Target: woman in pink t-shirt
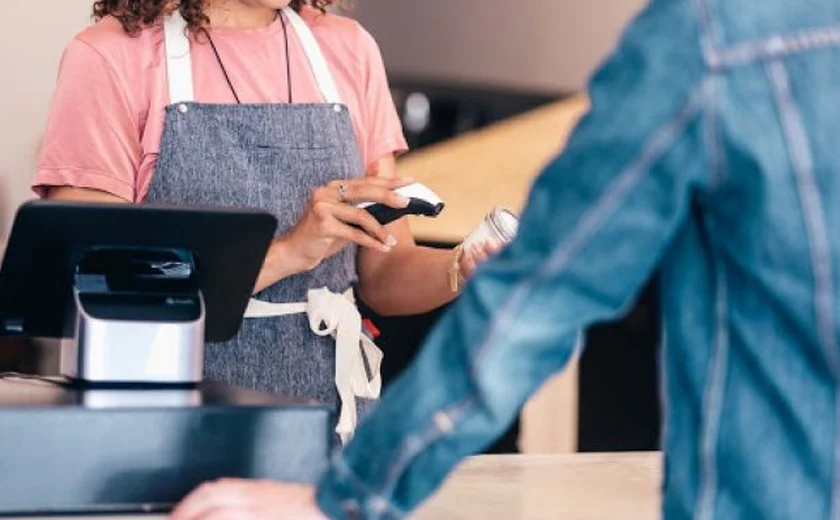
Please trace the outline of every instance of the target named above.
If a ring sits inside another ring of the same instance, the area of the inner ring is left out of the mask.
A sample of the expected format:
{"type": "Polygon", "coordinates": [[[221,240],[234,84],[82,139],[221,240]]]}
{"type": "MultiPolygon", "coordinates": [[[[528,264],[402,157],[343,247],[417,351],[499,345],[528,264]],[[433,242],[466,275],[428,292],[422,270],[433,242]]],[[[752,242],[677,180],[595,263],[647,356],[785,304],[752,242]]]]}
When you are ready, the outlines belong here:
{"type": "Polygon", "coordinates": [[[356,22],[323,11],[333,0],[206,0],[156,1],[102,0],[93,7],[98,23],[76,36],[64,54],[34,188],[41,197],[66,200],[256,207],[272,212],[281,224],[255,288],[255,299],[238,335],[230,343],[207,346],[205,371],[210,378],[259,389],[342,404],[336,432],[346,441],[357,425],[357,406],[379,397],[379,352],[359,330],[359,317],[351,296],[354,285],[368,304],[383,314],[423,313],[450,301],[458,291],[450,282],[454,267],[467,277],[490,250],[465,258],[455,252],[417,247],[404,220],[381,226],[355,203],[380,202],[399,209],[407,203],[392,190],[411,182],[396,176],[395,156],[407,149],[377,44],[356,22]],[[288,303],[309,302],[308,313],[327,312],[313,321],[331,322],[339,343],[312,332],[306,315],[290,313],[288,303]]]}

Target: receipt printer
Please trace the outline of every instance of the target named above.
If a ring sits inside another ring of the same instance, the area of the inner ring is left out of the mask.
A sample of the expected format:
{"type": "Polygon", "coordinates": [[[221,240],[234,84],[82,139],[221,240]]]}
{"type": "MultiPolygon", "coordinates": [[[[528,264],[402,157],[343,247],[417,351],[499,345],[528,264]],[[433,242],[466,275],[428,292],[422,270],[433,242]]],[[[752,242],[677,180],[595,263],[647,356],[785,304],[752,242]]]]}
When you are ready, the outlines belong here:
{"type": "Polygon", "coordinates": [[[205,319],[204,299],[198,283],[194,254],[184,250],[148,248],[110,248],[96,247],[85,253],[76,266],[73,279],[73,301],[77,311],[74,347],[63,353],[62,368],[65,374],[77,380],[102,383],[197,383],[202,380],[205,319]]]}
{"type": "Polygon", "coordinates": [[[313,483],[326,468],[334,445],[335,413],[328,404],[202,380],[205,342],[220,348],[237,333],[278,221],[270,214],[251,210],[195,209],[156,206],[79,204],[38,201],[24,204],[17,213],[0,272],[0,336],[53,338],[73,347],[62,363],[62,376],[47,378],[33,374],[0,374],[0,516],[165,512],[202,482],[227,477],[313,483]]]}

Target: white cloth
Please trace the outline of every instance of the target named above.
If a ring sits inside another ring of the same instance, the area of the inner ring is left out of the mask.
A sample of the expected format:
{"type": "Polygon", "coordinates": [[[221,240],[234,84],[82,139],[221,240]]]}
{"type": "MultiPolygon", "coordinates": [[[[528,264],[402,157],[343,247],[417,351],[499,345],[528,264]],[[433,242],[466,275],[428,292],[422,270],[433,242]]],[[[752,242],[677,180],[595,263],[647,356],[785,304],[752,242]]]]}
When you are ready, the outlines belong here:
{"type": "Polygon", "coordinates": [[[307,314],[312,332],[320,336],[332,336],[336,343],[336,363],[335,382],[340,400],[341,409],[336,430],[343,443],[347,443],[352,437],[358,423],[358,413],[355,398],[378,399],[381,393],[381,366],[383,355],[381,351],[362,331],[362,319],[354,300],[352,289],[342,294],[337,294],[323,288],[309,291],[307,302],[297,303],[272,303],[251,299],[245,314],[245,318],[263,318],[302,314],[307,314]],[[365,364],[366,359],[372,377],[369,379],[365,364]]]}

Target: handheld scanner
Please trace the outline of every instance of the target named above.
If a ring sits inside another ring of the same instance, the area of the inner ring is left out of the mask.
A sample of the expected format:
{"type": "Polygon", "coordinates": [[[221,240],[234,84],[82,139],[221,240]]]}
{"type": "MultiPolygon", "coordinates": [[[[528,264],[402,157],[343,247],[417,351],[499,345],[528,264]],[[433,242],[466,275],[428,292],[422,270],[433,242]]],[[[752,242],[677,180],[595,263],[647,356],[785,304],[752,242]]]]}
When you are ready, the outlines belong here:
{"type": "Polygon", "coordinates": [[[401,208],[393,208],[380,203],[363,203],[356,206],[368,211],[380,224],[385,225],[408,215],[417,215],[435,218],[443,211],[445,204],[441,198],[429,188],[420,183],[415,183],[393,190],[398,194],[409,199],[408,207],[401,208]]]}

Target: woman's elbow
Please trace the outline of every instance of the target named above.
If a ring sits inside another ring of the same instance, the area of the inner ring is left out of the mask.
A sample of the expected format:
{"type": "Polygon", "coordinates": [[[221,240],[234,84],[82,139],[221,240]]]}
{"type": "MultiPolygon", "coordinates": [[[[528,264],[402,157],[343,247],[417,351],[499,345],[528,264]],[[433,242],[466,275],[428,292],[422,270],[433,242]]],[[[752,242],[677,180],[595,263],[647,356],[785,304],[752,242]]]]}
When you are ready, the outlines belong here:
{"type": "Polygon", "coordinates": [[[388,317],[398,316],[404,314],[400,309],[398,304],[382,290],[378,290],[369,284],[364,283],[360,283],[358,290],[359,298],[364,302],[366,306],[379,316],[388,317]]]}

